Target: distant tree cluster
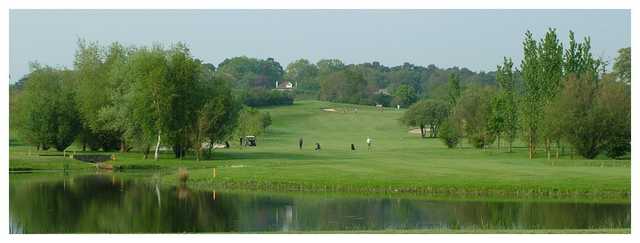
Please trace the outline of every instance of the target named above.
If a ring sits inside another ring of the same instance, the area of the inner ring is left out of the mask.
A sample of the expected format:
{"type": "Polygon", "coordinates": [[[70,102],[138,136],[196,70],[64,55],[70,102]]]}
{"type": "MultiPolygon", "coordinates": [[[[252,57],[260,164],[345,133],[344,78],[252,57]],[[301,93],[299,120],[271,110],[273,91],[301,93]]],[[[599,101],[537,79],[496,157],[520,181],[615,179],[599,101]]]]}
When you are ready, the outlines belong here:
{"type": "Polygon", "coordinates": [[[630,48],[622,48],[615,60],[613,72],[608,73],[604,71],[605,62],[592,56],[589,37],[580,43],[575,40],[573,31],[569,36],[569,46],[565,49],[557,38],[556,29],[550,29],[542,40],[536,41],[531,33],[527,31],[523,44],[524,57],[519,70],[514,70],[511,59],[505,57],[502,65],[498,66],[495,73],[496,83],[487,85],[473,84],[461,85],[458,75],[450,74],[447,84],[447,89],[439,99],[446,104],[448,114],[439,116],[434,126],[434,114],[441,114],[442,108],[427,104],[435,104],[434,100],[422,100],[411,106],[404,116],[403,122],[410,126],[416,126],[423,130],[428,123],[430,128],[450,148],[457,147],[462,138],[466,138],[471,145],[477,148],[484,148],[496,142],[499,151],[501,139],[508,141],[510,153],[514,142],[519,136],[528,146],[529,158],[535,157],[538,145],[542,145],[549,160],[555,148],[556,159],[566,147],[586,158],[591,159],[604,152],[608,157],[615,158],[622,156],[630,151],[630,48]]]}
{"type": "Polygon", "coordinates": [[[294,97],[290,92],[284,91],[272,90],[258,89],[250,92],[246,92],[242,97],[244,97],[244,104],[248,106],[255,107],[269,106],[282,105],[292,105],[294,101],[294,97]]]}
{"type": "Polygon", "coordinates": [[[314,64],[305,59],[300,59],[288,64],[284,76],[285,80],[295,81],[297,84],[296,91],[301,91],[305,93],[314,93],[317,98],[328,101],[369,105],[380,104],[386,106],[392,106],[399,105],[406,108],[421,98],[441,98],[441,90],[446,92],[448,76],[455,74],[464,84],[473,83],[491,84],[495,82],[495,73],[476,73],[464,68],[457,68],[441,69],[432,64],[426,67],[405,63],[399,66],[388,67],[377,62],[357,64],[345,64],[339,59],[323,59],[314,64]]]}
{"type": "MultiPolygon", "coordinates": [[[[226,141],[237,130],[242,98],[233,96],[232,89],[233,84],[227,74],[216,71],[213,65],[204,63],[192,57],[188,48],[182,44],[177,44],[168,49],[159,46],[145,47],[125,47],[115,42],[106,48],[94,43],[80,40],[75,57],[73,69],[58,69],[33,63],[31,73],[12,87],[12,124],[18,128],[19,134],[24,140],[40,149],[47,149],[52,146],[61,151],[76,141],[83,149],[110,151],[119,149],[124,152],[134,148],[143,152],[146,159],[153,149],[156,160],[161,146],[171,146],[176,158],[181,158],[191,149],[199,160],[203,155],[203,145],[226,141]]],[[[254,122],[262,127],[271,122],[267,115],[261,115],[260,120],[254,122]]],[[[268,61],[260,64],[276,66],[268,61]]],[[[265,72],[266,77],[271,79],[270,72],[265,72]]],[[[271,70],[278,75],[278,68],[271,70]]]]}

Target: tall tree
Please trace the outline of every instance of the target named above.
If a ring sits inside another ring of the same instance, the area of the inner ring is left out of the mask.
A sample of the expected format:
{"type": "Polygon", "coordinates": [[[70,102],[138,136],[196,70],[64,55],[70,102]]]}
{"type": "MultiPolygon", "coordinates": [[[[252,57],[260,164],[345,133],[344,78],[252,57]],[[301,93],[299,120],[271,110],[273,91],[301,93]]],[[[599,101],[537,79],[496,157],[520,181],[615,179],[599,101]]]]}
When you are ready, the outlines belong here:
{"type": "Polygon", "coordinates": [[[131,56],[131,72],[132,78],[136,81],[133,86],[131,91],[133,95],[132,99],[133,107],[132,117],[140,123],[141,127],[140,133],[145,137],[156,137],[156,141],[154,157],[156,161],[159,157],[159,152],[162,139],[171,127],[171,116],[173,99],[176,98],[174,87],[171,81],[167,76],[167,61],[165,57],[165,52],[160,46],[155,46],[151,48],[140,48],[131,56]]]}
{"type": "Polygon", "coordinates": [[[521,102],[522,104],[521,108],[522,126],[524,138],[528,146],[529,159],[531,159],[535,156],[536,146],[538,142],[539,124],[542,118],[542,113],[544,90],[540,75],[539,50],[531,32],[527,31],[523,42],[524,56],[521,65],[523,84],[523,89],[521,102]]]}
{"type": "Polygon", "coordinates": [[[220,143],[228,140],[236,126],[238,114],[240,107],[239,102],[235,100],[231,93],[231,89],[229,83],[223,79],[202,77],[202,79],[205,96],[204,103],[197,112],[197,118],[193,137],[194,143],[194,148],[196,151],[196,157],[199,161],[202,156],[202,145],[204,141],[210,145],[208,149],[207,158],[211,157],[211,151],[214,143],[220,143]]]}
{"type": "Polygon", "coordinates": [[[448,102],[450,107],[454,107],[456,105],[457,101],[461,94],[461,90],[460,81],[459,77],[455,74],[454,75],[453,73],[449,75],[448,80],[448,102]]]}
{"type": "Polygon", "coordinates": [[[182,158],[185,154],[185,149],[189,147],[189,135],[192,123],[196,118],[197,109],[203,105],[205,94],[202,93],[202,85],[198,80],[201,69],[201,65],[192,57],[188,48],[183,43],[179,43],[166,53],[167,62],[166,77],[167,85],[173,93],[168,94],[172,97],[170,104],[170,111],[167,130],[165,133],[173,146],[174,153],[176,158],[182,158]]]}
{"type": "Polygon", "coordinates": [[[496,79],[499,87],[498,96],[501,101],[496,104],[502,104],[493,108],[498,108],[495,112],[502,118],[503,124],[500,130],[502,130],[506,139],[509,144],[509,152],[512,152],[513,143],[516,138],[518,129],[518,102],[516,98],[516,88],[513,69],[513,63],[511,59],[505,57],[503,61],[503,65],[498,65],[496,73],[496,79]]]}
{"type": "Polygon", "coordinates": [[[629,84],[631,83],[631,49],[632,48],[629,47],[618,50],[618,57],[616,57],[613,68],[613,71],[619,81],[629,84]]]}
{"type": "MultiPolygon", "coordinates": [[[[544,38],[539,42],[538,51],[539,79],[540,77],[542,95],[541,96],[541,105],[543,108],[549,105],[561,88],[561,81],[563,77],[563,47],[557,36],[555,29],[549,29],[544,38]]],[[[556,129],[551,122],[544,122],[557,119],[553,117],[546,117],[546,115],[543,111],[541,121],[541,134],[544,140],[545,149],[548,159],[550,159],[551,154],[551,145],[552,141],[559,141],[559,137],[557,137],[555,131],[556,129]]]]}

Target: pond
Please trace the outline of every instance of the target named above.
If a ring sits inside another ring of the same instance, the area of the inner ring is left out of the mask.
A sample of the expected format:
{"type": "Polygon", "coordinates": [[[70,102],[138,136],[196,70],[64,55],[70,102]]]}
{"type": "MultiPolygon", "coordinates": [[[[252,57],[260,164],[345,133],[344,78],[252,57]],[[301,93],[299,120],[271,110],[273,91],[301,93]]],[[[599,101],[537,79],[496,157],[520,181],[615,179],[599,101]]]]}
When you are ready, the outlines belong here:
{"type": "Polygon", "coordinates": [[[193,232],[302,232],[313,231],[346,232],[357,230],[392,230],[431,229],[580,229],[607,228],[630,228],[631,216],[630,203],[596,203],[517,201],[458,201],[399,198],[392,196],[341,196],[333,194],[296,194],[276,193],[200,191],[183,186],[162,186],[155,183],[150,175],[143,178],[114,174],[64,175],[52,173],[34,173],[20,174],[10,173],[10,233],[170,233],[193,232]]]}

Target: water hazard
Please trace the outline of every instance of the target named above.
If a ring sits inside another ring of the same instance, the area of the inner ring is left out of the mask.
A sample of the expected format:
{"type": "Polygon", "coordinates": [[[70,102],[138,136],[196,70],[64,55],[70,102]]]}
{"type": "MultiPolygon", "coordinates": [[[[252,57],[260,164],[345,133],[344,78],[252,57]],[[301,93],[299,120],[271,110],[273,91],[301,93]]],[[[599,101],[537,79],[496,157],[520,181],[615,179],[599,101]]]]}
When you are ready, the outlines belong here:
{"type": "Polygon", "coordinates": [[[511,202],[493,201],[451,201],[396,198],[389,196],[343,196],[316,194],[286,194],[218,192],[194,190],[184,186],[161,186],[147,179],[124,179],[114,175],[86,175],[68,176],[40,174],[10,174],[10,233],[166,233],[189,232],[283,232],[328,231],[395,230],[426,229],[569,229],[630,228],[631,208],[629,203],[594,203],[515,201],[511,202]]]}

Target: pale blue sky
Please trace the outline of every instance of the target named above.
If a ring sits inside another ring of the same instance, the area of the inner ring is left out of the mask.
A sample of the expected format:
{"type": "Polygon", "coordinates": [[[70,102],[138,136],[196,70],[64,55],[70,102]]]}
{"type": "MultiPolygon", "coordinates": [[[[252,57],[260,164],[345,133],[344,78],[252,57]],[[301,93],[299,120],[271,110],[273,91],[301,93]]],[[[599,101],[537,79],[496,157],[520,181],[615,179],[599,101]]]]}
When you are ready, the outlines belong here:
{"type": "Polygon", "coordinates": [[[115,41],[128,45],[150,45],[155,42],[169,44],[181,41],[187,43],[195,57],[217,65],[225,58],[243,55],[260,58],[274,57],[284,68],[290,62],[299,58],[306,58],[314,62],[323,58],[338,58],[347,63],[357,63],[378,61],[385,65],[392,66],[408,62],[424,66],[434,64],[440,67],[466,67],[475,71],[493,71],[504,55],[512,57],[518,66],[522,55],[521,44],[524,32],[530,29],[539,40],[549,27],[557,28],[562,39],[566,41],[569,29],[574,31],[579,39],[588,34],[592,39],[592,48],[595,55],[611,61],[619,48],[630,46],[630,10],[391,10],[141,10],[10,10],[10,65],[11,81],[15,81],[28,72],[28,62],[33,61],[54,66],[71,68],[77,39],[81,38],[106,44],[115,41]]]}

